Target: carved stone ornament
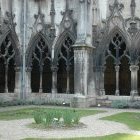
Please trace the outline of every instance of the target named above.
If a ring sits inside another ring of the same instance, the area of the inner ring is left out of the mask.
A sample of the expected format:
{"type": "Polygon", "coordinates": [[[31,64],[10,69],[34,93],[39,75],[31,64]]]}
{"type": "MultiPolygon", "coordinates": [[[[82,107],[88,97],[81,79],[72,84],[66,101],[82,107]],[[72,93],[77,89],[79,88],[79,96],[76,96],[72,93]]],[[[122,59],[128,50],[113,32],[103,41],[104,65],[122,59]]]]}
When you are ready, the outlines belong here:
{"type": "Polygon", "coordinates": [[[118,0],[115,0],[114,4],[111,6],[110,4],[109,7],[110,11],[113,12],[114,12],[115,9],[119,11],[121,11],[124,7],[124,5],[123,4],[118,2],[118,0]]]}

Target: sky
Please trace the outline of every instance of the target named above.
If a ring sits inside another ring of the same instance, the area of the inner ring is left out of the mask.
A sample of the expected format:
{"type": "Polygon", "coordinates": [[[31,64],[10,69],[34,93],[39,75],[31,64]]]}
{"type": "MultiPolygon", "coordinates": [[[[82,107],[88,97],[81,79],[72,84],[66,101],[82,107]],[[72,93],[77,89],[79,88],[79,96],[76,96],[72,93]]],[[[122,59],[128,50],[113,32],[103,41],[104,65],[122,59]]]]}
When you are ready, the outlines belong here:
{"type": "Polygon", "coordinates": [[[107,4],[107,0],[99,0],[100,9],[101,13],[101,16],[104,20],[106,18],[107,4]]]}

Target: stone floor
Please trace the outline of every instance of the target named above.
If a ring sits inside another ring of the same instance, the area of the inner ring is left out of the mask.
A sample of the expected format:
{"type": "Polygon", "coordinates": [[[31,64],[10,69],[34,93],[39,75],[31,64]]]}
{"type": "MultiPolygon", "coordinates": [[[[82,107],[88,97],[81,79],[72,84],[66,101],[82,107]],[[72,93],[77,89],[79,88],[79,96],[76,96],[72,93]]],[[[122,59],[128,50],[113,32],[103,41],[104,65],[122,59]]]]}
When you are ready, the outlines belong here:
{"type": "MultiPolygon", "coordinates": [[[[59,138],[78,137],[84,137],[97,136],[101,136],[113,134],[118,133],[124,133],[140,135],[140,131],[137,131],[131,130],[125,125],[120,123],[102,120],[100,120],[100,118],[112,115],[123,112],[140,112],[140,110],[121,110],[113,109],[99,108],[95,108],[93,109],[103,110],[107,111],[107,112],[94,115],[93,116],[83,117],[80,121],[86,125],[86,127],[82,128],[62,130],[40,130],[28,128],[27,125],[33,122],[33,119],[11,120],[13,121],[0,121],[0,140],[20,140],[26,138],[59,138]]],[[[0,109],[0,111],[9,110],[11,110],[7,108],[5,109],[0,109]]]]}

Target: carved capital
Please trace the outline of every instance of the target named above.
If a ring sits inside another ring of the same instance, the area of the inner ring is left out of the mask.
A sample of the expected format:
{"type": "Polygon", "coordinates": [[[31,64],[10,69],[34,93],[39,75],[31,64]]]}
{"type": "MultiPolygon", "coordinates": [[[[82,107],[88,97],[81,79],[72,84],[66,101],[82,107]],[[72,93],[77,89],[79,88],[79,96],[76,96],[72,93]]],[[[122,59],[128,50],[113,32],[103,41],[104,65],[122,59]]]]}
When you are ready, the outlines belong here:
{"type": "Polygon", "coordinates": [[[86,1],[84,0],[79,0],[80,3],[84,3],[86,1]]]}
{"type": "Polygon", "coordinates": [[[51,68],[52,72],[57,72],[58,71],[58,67],[56,66],[52,66],[51,68]]]}
{"type": "Polygon", "coordinates": [[[27,67],[26,70],[26,72],[31,72],[32,68],[31,67],[27,67]]]}
{"type": "Polygon", "coordinates": [[[133,65],[130,66],[130,71],[133,72],[134,71],[138,71],[139,70],[139,66],[133,65]]]}
{"type": "Polygon", "coordinates": [[[15,67],[15,72],[20,72],[21,67],[20,69],[20,67],[15,67]]]}
{"type": "Polygon", "coordinates": [[[117,72],[119,72],[120,68],[120,66],[115,66],[116,73],[117,72]]]}

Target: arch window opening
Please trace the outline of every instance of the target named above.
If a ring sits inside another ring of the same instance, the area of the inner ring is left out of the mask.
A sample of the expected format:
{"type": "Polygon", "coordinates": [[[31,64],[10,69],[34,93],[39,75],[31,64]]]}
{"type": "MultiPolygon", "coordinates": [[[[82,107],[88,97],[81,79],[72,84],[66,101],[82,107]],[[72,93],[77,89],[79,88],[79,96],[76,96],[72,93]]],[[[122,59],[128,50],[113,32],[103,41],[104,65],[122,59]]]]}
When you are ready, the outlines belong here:
{"type": "Polygon", "coordinates": [[[105,69],[106,67],[104,74],[104,84],[106,95],[117,95],[126,96],[130,96],[131,86],[131,75],[130,68],[129,59],[127,56],[127,51],[126,44],[123,39],[123,38],[120,34],[116,33],[114,37],[112,39],[109,45],[109,47],[107,51],[106,52],[106,62],[105,69]]]}
{"type": "Polygon", "coordinates": [[[10,36],[8,35],[5,39],[0,47],[0,80],[1,78],[0,83],[0,93],[14,93],[15,87],[15,50],[12,43],[10,36]]]}
{"type": "Polygon", "coordinates": [[[39,38],[39,39],[36,45],[35,46],[34,51],[32,53],[32,63],[31,80],[31,86],[32,92],[36,93],[40,92],[41,93],[51,93],[52,81],[51,83],[52,79],[51,64],[51,56],[49,51],[48,46],[44,40],[43,38],[39,38]]]}
{"type": "Polygon", "coordinates": [[[74,92],[74,53],[72,45],[74,44],[74,43],[70,37],[67,37],[64,41],[61,47],[61,48],[58,58],[58,68],[57,79],[58,83],[57,86],[58,93],[62,93],[73,94],[74,92]]]}

